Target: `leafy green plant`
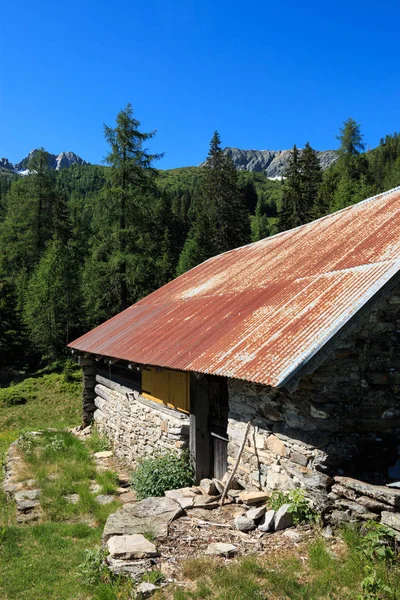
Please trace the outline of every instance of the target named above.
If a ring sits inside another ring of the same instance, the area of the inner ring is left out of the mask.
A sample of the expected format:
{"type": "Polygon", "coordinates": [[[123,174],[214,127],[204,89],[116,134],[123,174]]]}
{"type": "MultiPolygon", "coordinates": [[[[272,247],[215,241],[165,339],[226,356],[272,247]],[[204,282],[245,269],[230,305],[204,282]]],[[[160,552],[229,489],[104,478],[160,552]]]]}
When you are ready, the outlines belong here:
{"type": "Polygon", "coordinates": [[[105,576],[108,574],[108,570],[105,564],[105,560],[106,552],[101,549],[86,549],[83,562],[77,568],[78,575],[83,584],[90,586],[96,585],[97,584],[104,580],[105,576]]]}
{"type": "Polygon", "coordinates": [[[170,452],[165,454],[142,460],[132,475],[132,487],[136,492],[139,500],[152,496],[163,496],[167,490],[180,488],[193,485],[194,481],[194,473],[189,461],[189,457],[187,453],[183,453],[179,455],[170,452]]]}
{"type": "Polygon", "coordinates": [[[277,490],[273,492],[269,501],[270,508],[274,510],[279,510],[279,508],[285,504],[290,504],[288,511],[293,514],[293,519],[295,524],[306,523],[315,523],[318,519],[318,513],[311,505],[309,501],[305,496],[303,489],[295,489],[287,492],[279,491],[277,490]]]}

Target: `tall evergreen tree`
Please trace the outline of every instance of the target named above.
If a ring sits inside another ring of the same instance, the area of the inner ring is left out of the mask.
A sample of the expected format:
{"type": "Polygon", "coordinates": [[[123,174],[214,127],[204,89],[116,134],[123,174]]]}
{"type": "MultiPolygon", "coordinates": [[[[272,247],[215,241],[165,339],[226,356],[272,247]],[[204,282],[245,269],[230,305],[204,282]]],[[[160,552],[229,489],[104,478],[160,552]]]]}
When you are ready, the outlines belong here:
{"type": "Polygon", "coordinates": [[[301,213],[300,215],[302,223],[306,223],[310,221],[314,218],[319,196],[319,192],[322,180],[322,171],[316,151],[311,147],[308,141],[301,153],[299,160],[299,165],[301,176],[301,202],[300,207],[301,213]]]}
{"type": "Polygon", "coordinates": [[[162,156],[158,154],[150,154],[144,146],[145,142],[154,137],[155,132],[143,133],[140,129],[140,122],[134,117],[132,106],[128,105],[118,113],[115,128],[104,126],[105,137],[111,149],[105,160],[109,166],[106,183],[95,205],[92,223],[93,234],[89,259],[86,264],[84,276],[86,295],[90,312],[89,322],[93,324],[122,310],[153,289],[155,278],[154,271],[155,267],[154,252],[156,244],[154,237],[155,203],[154,199],[155,189],[154,181],[156,173],[152,163],[162,156]]]}
{"type": "Polygon", "coordinates": [[[210,143],[210,148],[199,190],[195,210],[195,220],[183,250],[183,256],[179,264],[178,273],[193,267],[200,262],[212,256],[248,243],[251,239],[249,214],[245,204],[243,194],[239,186],[237,172],[230,157],[223,152],[219,133],[215,131],[210,143]]]}
{"type": "Polygon", "coordinates": [[[301,173],[299,159],[299,152],[296,145],[294,145],[285,174],[286,180],[282,200],[282,205],[277,226],[279,233],[303,224],[303,216],[301,204],[302,202],[302,190],[301,173]]]}

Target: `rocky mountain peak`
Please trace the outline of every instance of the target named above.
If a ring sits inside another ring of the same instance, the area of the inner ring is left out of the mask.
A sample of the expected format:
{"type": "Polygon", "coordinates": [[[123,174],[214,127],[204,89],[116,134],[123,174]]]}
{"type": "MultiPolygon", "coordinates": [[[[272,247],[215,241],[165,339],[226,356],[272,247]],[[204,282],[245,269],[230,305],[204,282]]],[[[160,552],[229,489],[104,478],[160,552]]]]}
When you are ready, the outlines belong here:
{"type": "MultiPolygon", "coordinates": [[[[225,147],[224,152],[230,156],[236,169],[241,170],[260,172],[264,172],[266,176],[272,179],[283,177],[291,154],[291,150],[244,150],[237,148],[225,147]]],[[[337,151],[331,150],[326,151],[321,151],[317,153],[322,169],[326,169],[338,159],[337,151]]],[[[204,162],[199,166],[204,166],[204,162]]]]}

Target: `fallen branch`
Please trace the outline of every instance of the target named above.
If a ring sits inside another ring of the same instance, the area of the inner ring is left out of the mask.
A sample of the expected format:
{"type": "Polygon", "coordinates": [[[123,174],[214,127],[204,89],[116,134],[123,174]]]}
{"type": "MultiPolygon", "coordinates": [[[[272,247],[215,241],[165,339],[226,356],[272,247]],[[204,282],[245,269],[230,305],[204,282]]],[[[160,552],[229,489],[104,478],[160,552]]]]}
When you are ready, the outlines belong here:
{"type": "Polygon", "coordinates": [[[231,484],[236,472],[239,465],[240,459],[243,452],[249,431],[252,421],[251,419],[247,424],[242,443],[237,456],[233,467],[229,477],[222,494],[220,502],[220,505],[223,506],[228,491],[229,491],[231,484]]]}

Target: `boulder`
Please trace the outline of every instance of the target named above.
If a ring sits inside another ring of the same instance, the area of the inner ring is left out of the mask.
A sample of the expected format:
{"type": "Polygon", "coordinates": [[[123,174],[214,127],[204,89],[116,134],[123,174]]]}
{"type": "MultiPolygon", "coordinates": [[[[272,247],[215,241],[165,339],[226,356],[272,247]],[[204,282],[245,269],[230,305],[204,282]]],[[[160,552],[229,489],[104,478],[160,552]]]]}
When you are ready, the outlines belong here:
{"type": "Polygon", "coordinates": [[[107,545],[111,558],[126,560],[150,558],[158,555],[157,550],[155,545],[140,534],[135,534],[131,535],[123,535],[113,536],[107,540],[107,545]]]}
{"type": "Polygon", "coordinates": [[[178,502],[171,498],[163,497],[151,497],[136,503],[128,503],[116,512],[110,515],[106,522],[103,533],[103,541],[105,542],[111,537],[115,535],[129,535],[137,533],[150,533],[156,537],[162,537],[168,534],[168,524],[182,514],[182,509],[178,502]]]}
{"type": "Polygon", "coordinates": [[[288,528],[294,525],[293,514],[289,510],[291,506],[290,503],[286,503],[279,508],[275,515],[274,523],[274,527],[275,531],[283,530],[288,528]]]}
{"type": "Polygon", "coordinates": [[[255,528],[255,524],[253,520],[244,515],[240,515],[235,518],[234,523],[235,526],[237,530],[244,532],[250,531],[254,529],[255,528]]]}
{"type": "Polygon", "coordinates": [[[262,531],[263,532],[267,532],[273,530],[274,526],[275,512],[274,510],[270,510],[266,512],[258,526],[258,530],[262,531]]]}
{"type": "Polygon", "coordinates": [[[199,486],[202,493],[203,493],[207,496],[215,496],[219,494],[219,493],[216,486],[214,480],[205,478],[200,481],[200,486],[199,486]]]}
{"type": "Polygon", "coordinates": [[[264,505],[262,506],[253,508],[247,511],[246,516],[250,519],[254,521],[256,521],[260,519],[265,514],[266,510],[266,506],[264,505]]]}
{"type": "Polygon", "coordinates": [[[244,490],[239,493],[239,497],[242,502],[246,504],[255,504],[259,503],[264,502],[269,499],[269,494],[264,492],[255,492],[244,490]]]}
{"type": "Polygon", "coordinates": [[[204,554],[212,555],[223,556],[233,556],[238,550],[234,545],[227,543],[216,543],[218,542],[209,544],[204,554]]]}

